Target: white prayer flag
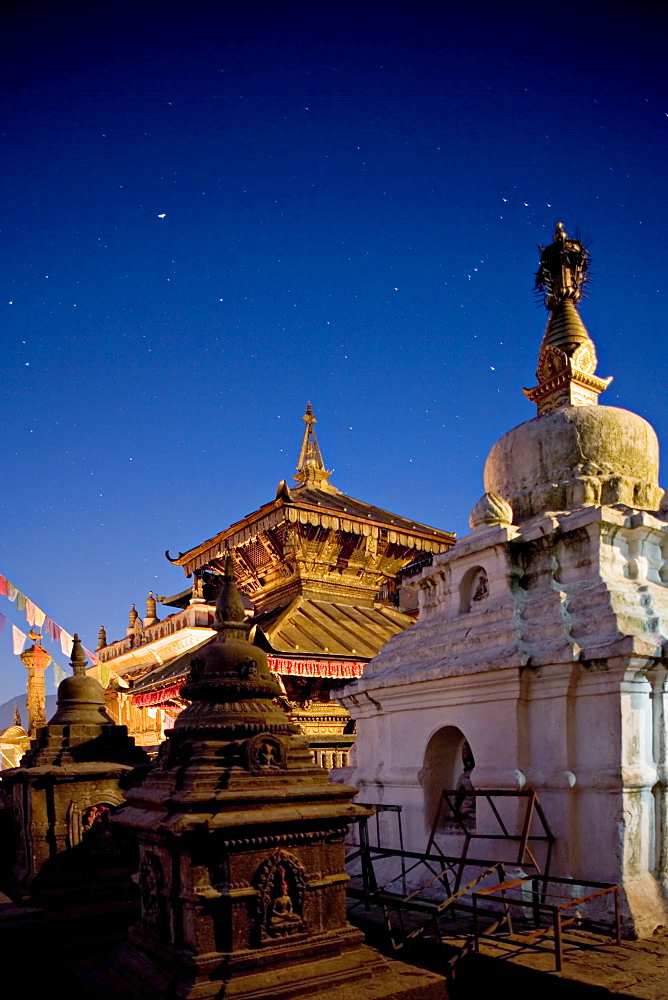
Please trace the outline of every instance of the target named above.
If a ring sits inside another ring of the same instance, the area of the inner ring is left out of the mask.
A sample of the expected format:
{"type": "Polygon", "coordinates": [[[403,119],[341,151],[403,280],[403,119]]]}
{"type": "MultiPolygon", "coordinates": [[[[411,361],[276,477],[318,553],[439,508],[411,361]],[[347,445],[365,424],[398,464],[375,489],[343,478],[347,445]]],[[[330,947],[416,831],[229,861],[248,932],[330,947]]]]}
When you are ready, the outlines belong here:
{"type": "Polygon", "coordinates": [[[60,639],[61,645],[61,649],[64,655],[70,657],[72,653],[73,643],[73,636],[72,636],[64,630],[61,630],[61,635],[60,639]]]}
{"type": "Polygon", "coordinates": [[[22,652],[28,636],[14,625],[12,625],[12,630],[13,650],[14,654],[18,655],[22,652]]]}

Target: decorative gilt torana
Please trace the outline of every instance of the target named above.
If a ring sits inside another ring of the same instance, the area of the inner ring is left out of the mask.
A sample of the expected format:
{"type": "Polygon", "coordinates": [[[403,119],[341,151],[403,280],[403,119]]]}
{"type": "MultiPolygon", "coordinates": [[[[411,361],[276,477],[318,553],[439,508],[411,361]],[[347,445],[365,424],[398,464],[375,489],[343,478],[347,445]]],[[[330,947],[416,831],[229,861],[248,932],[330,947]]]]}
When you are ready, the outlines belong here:
{"type": "Polygon", "coordinates": [[[588,279],[588,250],[579,240],[569,238],[561,222],[557,222],[553,243],[547,247],[541,247],[540,267],[536,275],[536,287],[543,292],[546,307],[551,313],[543,338],[536,372],[538,386],[523,391],[529,400],[536,403],[539,416],[570,406],[592,405],[597,403],[599,394],[610,384],[612,378],[602,379],[596,376],[597,359],[594,346],[583,324],[576,308],[588,279]]]}

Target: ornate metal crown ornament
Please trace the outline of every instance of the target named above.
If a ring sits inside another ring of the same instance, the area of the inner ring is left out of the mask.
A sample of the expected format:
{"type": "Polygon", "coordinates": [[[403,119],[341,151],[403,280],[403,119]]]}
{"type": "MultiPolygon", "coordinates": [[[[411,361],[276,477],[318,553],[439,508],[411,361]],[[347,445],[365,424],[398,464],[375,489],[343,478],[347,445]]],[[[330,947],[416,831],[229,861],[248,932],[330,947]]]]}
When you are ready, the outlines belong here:
{"type": "Polygon", "coordinates": [[[540,416],[568,406],[596,404],[600,394],[613,379],[600,379],[595,374],[597,363],[595,348],[583,324],[576,307],[589,280],[589,256],[587,248],[580,240],[569,238],[561,222],[557,222],[553,243],[546,247],[540,247],[540,265],[535,278],[535,287],[543,296],[545,306],[551,314],[543,337],[536,374],[539,384],[531,389],[523,389],[527,398],[536,404],[540,416]]]}

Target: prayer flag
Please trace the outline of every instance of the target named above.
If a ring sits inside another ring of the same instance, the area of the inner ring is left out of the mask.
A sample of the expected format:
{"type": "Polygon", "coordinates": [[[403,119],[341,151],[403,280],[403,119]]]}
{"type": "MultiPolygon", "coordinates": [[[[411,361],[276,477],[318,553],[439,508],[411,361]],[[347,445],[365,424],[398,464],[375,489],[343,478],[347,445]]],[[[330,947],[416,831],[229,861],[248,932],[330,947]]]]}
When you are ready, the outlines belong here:
{"type": "Polygon", "coordinates": [[[26,603],[27,599],[23,594],[17,591],[16,594],[16,601],[17,609],[23,611],[26,609],[26,603]]]}
{"type": "Polygon", "coordinates": [[[69,657],[71,656],[73,644],[73,637],[62,628],[60,631],[60,641],[63,654],[69,657]]]}
{"type": "Polygon", "coordinates": [[[7,581],[7,596],[10,601],[15,602],[17,598],[19,592],[17,590],[11,582],[7,581]]]}
{"type": "Polygon", "coordinates": [[[14,654],[18,655],[22,652],[28,636],[16,627],[17,626],[12,625],[13,650],[14,654]]]}
{"type": "Polygon", "coordinates": [[[60,683],[68,676],[68,672],[57,663],[53,660],[54,675],[53,679],[56,690],[58,690],[60,683]]]}
{"type": "Polygon", "coordinates": [[[0,633],[2,633],[7,622],[7,620],[6,616],[1,613],[0,614],[0,633]]]}
{"type": "Polygon", "coordinates": [[[34,626],[35,624],[35,611],[36,609],[34,603],[28,599],[26,599],[26,619],[29,625],[34,626]]]}
{"type": "Polygon", "coordinates": [[[8,582],[4,576],[0,575],[0,595],[7,596],[8,589],[8,582]]]}
{"type": "Polygon", "coordinates": [[[107,664],[103,663],[100,666],[100,679],[103,687],[106,688],[108,687],[111,677],[111,670],[107,664]]]}
{"type": "Polygon", "coordinates": [[[33,605],[35,618],[34,624],[40,628],[43,626],[46,616],[44,612],[39,608],[35,605],[33,605]]]}
{"type": "Polygon", "coordinates": [[[45,616],[44,623],[44,631],[49,637],[55,641],[60,641],[61,635],[61,629],[49,616],[45,616]]]}

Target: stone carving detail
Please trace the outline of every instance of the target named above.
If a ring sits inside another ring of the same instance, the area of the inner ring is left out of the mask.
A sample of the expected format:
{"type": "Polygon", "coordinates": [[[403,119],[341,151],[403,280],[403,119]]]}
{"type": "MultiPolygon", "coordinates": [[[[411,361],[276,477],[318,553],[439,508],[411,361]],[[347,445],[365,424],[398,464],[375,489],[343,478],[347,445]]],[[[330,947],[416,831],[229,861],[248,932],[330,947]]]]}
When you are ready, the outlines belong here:
{"type": "Polygon", "coordinates": [[[164,885],[164,874],[159,856],[153,853],[146,853],[141,860],[139,876],[139,881],[141,896],[141,902],[143,921],[158,930],[161,922],[161,896],[164,885]]]}
{"type": "Polygon", "coordinates": [[[115,838],[111,825],[111,818],[113,813],[122,801],[121,796],[110,794],[108,789],[105,801],[86,805],[82,805],[72,801],[67,809],[68,843],[71,848],[85,842],[87,849],[106,850],[113,846],[115,838]]]}
{"type": "Polygon", "coordinates": [[[482,525],[511,525],[513,518],[513,513],[511,505],[495,492],[487,492],[476,504],[469,515],[469,524],[472,530],[482,525]]]}
{"type": "Polygon", "coordinates": [[[284,937],[307,934],[307,927],[303,917],[303,909],[306,886],[306,873],[297,858],[285,851],[279,850],[266,859],[257,871],[253,881],[258,893],[257,925],[260,943],[272,943],[284,937]]]}
{"type": "Polygon", "coordinates": [[[253,773],[269,773],[286,769],[286,754],[283,742],[277,737],[269,733],[260,733],[246,742],[245,751],[246,768],[253,773]]]}
{"type": "Polygon", "coordinates": [[[480,570],[476,577],[474,578],[472,587],[471,598],[472,602],[478,603],[483,601],[488,596],[489,590],[487,574],[484,570],[480,570]]]}
{"type": "Polygon", "coordinates": [[[475,566],[466,571],[461,580],[460,585],[460,608],[461,612],[466,613],[470,612],[473,605],[480,605],[489,597],[489,583],[487,574],[484,568],[480,566],[475,566]]]}

